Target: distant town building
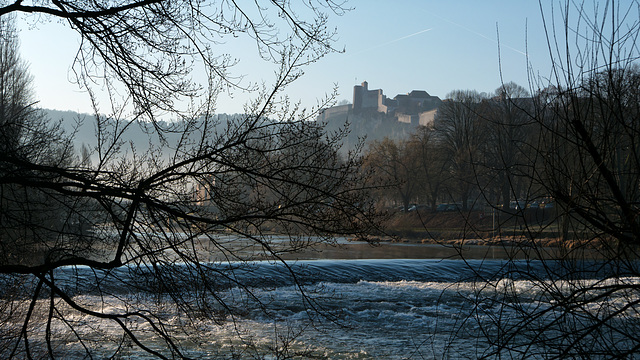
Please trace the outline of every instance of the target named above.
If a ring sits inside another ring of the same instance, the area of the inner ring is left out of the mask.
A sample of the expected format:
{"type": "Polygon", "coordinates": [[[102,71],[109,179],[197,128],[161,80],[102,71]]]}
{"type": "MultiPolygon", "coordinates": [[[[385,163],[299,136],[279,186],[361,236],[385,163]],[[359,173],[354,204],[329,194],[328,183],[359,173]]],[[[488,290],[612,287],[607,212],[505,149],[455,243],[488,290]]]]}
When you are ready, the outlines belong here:
{"type": "Polygon", "coordinates": [[[385,114],[399,122],[410,124],[415,126],[420,125],[426,126],[433,123],[438,108],[442,101],[439,97],[429,95],[425,90],[414,90],[406,94],[398,94],[392,99],[387,98],[383,93],[382,89],[369,90],[368,86],[368,82],[364,81],[361,85],[355,85],[353,92],[353,103],[324,109],[321,116],[321,120],[327,120],[336,117],[347,117],[352,114],[359,115],[374,112],[385,114]]]}
{"type": "Polygon", "coordinates": [[[203,180],[196,183],[193,189],[193,199],[196,205],[201,206],[210,205],[213,198],[213,189],[215,185],[215,178],[210,175],[204,178],[203,180]]]}

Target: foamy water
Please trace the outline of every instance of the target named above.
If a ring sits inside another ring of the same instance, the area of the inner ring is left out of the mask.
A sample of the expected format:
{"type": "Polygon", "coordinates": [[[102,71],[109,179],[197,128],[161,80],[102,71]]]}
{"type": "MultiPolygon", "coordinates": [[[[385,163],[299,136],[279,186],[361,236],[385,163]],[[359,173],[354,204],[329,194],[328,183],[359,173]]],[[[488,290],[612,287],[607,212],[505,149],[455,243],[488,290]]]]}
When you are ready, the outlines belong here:
{"type": "MultiPolygon", "coordinates": [[[[585,272],[574,281],[556,280],[542,262],[434,260],[323,260],[291,263],[296,278],[281,264],[266,262],[212,265],[227,272],[233,268],[234,280],[249,286],[244,288],[221,282],[213,304],[224,304],[230,307],[214,309],[217,318],[185,312],[174,305],[170,296],[109,285],[108,280],[141,281],[130,277],[139,273],[122,270],[105,276],[104,293],[98,293],[77,283],[74,279],[95,277],[88,269],[79,268],[59,270],[58,283],[77,287],[72,300],[102,314],[137,312],[145,316],[159,316],[166,328],[177,340],[176,346],[187,356],[195,358],[278,358],[272,354],[282,351],[281,356],[297,354],[304,358],[360,359],[477,358],[489,354],[496,346],[491,341],[498,329],[493,326],[499,317],[503,324],[520,324],[523,314],[541,314],[536,323],[555,323],[559,317],[566,321],[588,321],[579,314],[584,311],[609,311],[614,323],[627,327],[638,326],[637,304],[624,309],[631,299],[640,300],[634,292],[599,298],[597,290],[580,296],[590,296],[595,300],[575,310],[575,315],[560,314],[548,296],[550,288],[569,295],[580,286],[596,285],[604,289],[622,285],[631,288],[640,285],[638,277],[608,278],[606,272],[585,272]],[[186,333],[184,324],[196,331],[186,333]]],[[[124,357],[153,358],[128,342],[122,342],[122,328],[114,321],[81,315],[71,309],[59,307],[65,311],[65,321],[53,322],[57,345],[56,352],[66,358],[82,358],[86,347],[100,357],[110,357],[119,345],[124,357]],[[69,325],[86,335],[83,343],[75,339],[69,325]]],[[[167,345],[141,316],[130,316],[125,322],[146,345],[168,357],[167,345]]],[[[514,355],[528,342],[533,343],[531,353],[547,354],[549,350],[544,343],[534,343],[523,333],[521,338],[513,339],[514,355]]],[[[181,293],[186,303],[202,301],[202,297],[186,285],[181,293]]],[[[549,327],[550,332],[562,330],[555,324],[549,327]]],[[[46,306],[48,299],[41,299],[38,306],[46,306]]],[[[553,271],[563,271],[559,264],[553,271]]]]}

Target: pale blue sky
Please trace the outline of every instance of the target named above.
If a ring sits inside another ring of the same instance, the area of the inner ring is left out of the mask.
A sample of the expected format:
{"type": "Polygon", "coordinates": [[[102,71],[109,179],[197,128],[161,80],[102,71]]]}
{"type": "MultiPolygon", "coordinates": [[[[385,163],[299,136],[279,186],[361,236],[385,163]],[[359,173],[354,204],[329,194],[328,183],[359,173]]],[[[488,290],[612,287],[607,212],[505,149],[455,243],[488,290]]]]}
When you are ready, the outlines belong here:
{"type": "Polygon", "coordinates": [[[317,83],[319,88],[329,88],[333,82],[338,82],[342,99],[352,100],[352,86],[367,80],[370,88],[383,89],[385,94],[390,97],[416,89],[424,90],[443,99],[450,91],[458,89],[473,89],[485,92],[492,92],[501,85],[496,24],[500,35],[502,72],[505,81],[512,81],[527,87],[527,41],[532,65],[544,72],[550,71],[538,1],[389,1],[363,0],[352,3],[356,9],[337,20],[340,40],[346,47],[346,54],[333,54],[309,69],[305,85],[317,83]]]}
{"type": "MultiPolygon", "coordinates": [[[[424,90],[443,99],[450,91],[458,89],[472,89],[491,93],[501,84],[496,23],[499,30],[503,79],[528,87],[526,55],[527,45],[531,64],[541,76],[548,76],[549,64],[538,1],[403,1],[357,0],[349,3],[354,9],[343,16],[331,19],[331,24],[339,29],[337,47],[347,49],[344,54],[332,54],[307,68],[306,75],[290,88],[289,94],[294,99],[300,99],[305,106],[315,105],[315,100],[330,92],[335,82],[339,85],[339,99],[351,101],[353,86],[367,80],[371,89],[381,88],[390,97],[416,89],[424,90]]],[[[48,23],[30,31],[23,25],[21,45],[23,57],[28,61],[35,80],[35,89],[41,106],[46,108],[90,112],[88,97],[68,81],[71,62],[78,44],[77,36],[57,23],[48,23]]],[[[258,60],[251,42],[242,42],[245,48],[234,46],[241,61],[235,72],[248,74],[247,81],[272,80],[272,68],[258,60]]],[[[236,94],[235,98],[221,97],[218,102],[219,112],[241,112],[246,95],[236,94]]]]}

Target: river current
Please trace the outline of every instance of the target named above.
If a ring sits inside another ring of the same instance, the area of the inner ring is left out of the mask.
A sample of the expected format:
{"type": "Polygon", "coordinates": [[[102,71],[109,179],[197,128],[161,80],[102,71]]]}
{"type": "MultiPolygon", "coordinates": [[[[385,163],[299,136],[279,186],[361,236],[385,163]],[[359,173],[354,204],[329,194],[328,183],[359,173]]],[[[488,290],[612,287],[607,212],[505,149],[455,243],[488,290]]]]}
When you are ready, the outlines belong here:
{"type": "MultiPolygon", "coordinates": [[[[478,358],[484,356],[491,347],[487,340],[486,332],[498,311],[505,318],[517,318],[522,313],[506,305],[510,301],[487,301],[478,299],[493,299],[507,290],[518,295],[518,306],[531,307],[545,306],[539,296],[541,283],[555,284],[567,268],[560,262],[492,259],[485,257],[465,261],[459,258],[441,259],[436,258],[320,259],[292,260],[287,262],[259,261],[244,263],[211,263],[211,277],[219,276],[217,296],[226,304],[232,304],[235,316],[222,316],[214,322],[206,318],[191,318],[191,325],[198,329],[198,335],[177,332],[184,354],[197,359],[238,358],[257,358],[270,359],[291,357],[341,359],[371,359],[478,358]]],[[[128,304],[135,303],[137,307],[161,314],[166,323],[178,326],[185,319],[159,296],[119,291],[118,284],[102,283],[104,293],[84,292],[76,279],[95,277],[95,273],[85,268],[60,269],[57,278],[59,285],[67,281],[79,289],[73,296],[74,301],[84,304],[96,303],[102,312],[118,311],[128,304]]],[[[71,320],[96,330],[96,336],[114,336],[121,330],[110,321],[88,320],[80,317],[71,320]]],[[[572,266],[572,277],[588,281],[605,281],[609,277],[607,268],[599,267],[597,272],[591,272],[592,264],[584,264],[578,273],[572,266]]],[[[84,354],[80,343],[69,343],[64,345],[69,356],[84,354]]],[[[109,273],[109,278],[124,280],[133,276],[130,269],[122,269],[120,273],[109,273]]],[[[142,358],[147,356],[132,346],[130,352],[124,351],[125,357],[142,358]]],[[[100,356],[108,357],[115,351],[111,346],[95,350],[100,356]]],[[[142,339],[152,344],[158,340],[141,332],[142,339]]],[[[417,248],[404,247],[404,253],[415,253],[417,248]]],[[[191,289],[185,283],[184,295],[187,300],[191,289]]],[[[638,279],[630,278],[630,282],[639,283],[638,279]]]]}

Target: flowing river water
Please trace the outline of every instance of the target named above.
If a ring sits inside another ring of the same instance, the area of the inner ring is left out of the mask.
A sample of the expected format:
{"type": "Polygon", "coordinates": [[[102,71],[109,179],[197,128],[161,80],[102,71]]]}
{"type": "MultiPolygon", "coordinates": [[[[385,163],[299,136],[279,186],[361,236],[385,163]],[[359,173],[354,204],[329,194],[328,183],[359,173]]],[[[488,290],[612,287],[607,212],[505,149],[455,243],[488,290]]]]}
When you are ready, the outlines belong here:
{"type": "MultiPolygon", "coordinates": [[[[286,267],[282,262],[258,261],[236,264],[211,260],[212,277],[232,270],[234,282],[220,287],[216,296],[235,307],[237,316],[217,319],[190,319],[191,325],[198,329],[198,335],[176,332],[184,354],[199,359],[238,358],[275,358],[298,354],[300,358],[367,359],[479,358],[491,348],[486,332],[498,311],[506,318],[522,316],[518,309],[505,306],[505,302],[483,302],[483,298],[492,299],[506,287],[518,295],[519,306],[545,306],[540,295],[540,284],[557,282],[549,273],[549,263],[538,260],[505,260],[510,256],[518,257],[518,251],[512,248],[477,246],[460,249],[435,245],[385,244],[377,246],[343,241],[339,247],[330,246],[303,253],[291,254],[286,267]],[[236,281],[246,287],[236,287],[236,281]]],[[[105,313],[120,311],[129,304],[160,314],[165,321],[178,327],[184,320],[176,309],[163,305],[162,297],[121,291],[116,283],[110,284],[106,278],[102,293],[83,292],[77,284],[77,278],[92,278],[96,275],[88,268],[70,268],[58,270],[57,281],[59,285],[67,282],[79,289],[73,296],[74,301],[84,304],[96,304],[96,309],[105,313]]],[[[84,329],[94,329],[96,337],[117,337],[122,330],[111,321],[78,316],[68,319],[84,329]]],[[[85,344],[71,341],[56,349],[71,358],[83,358],[85,344]]],[[[144,323],[140,323],[139,334],[144,341],[161,349],[161,339],[156,339],[150,331],[145,339],[144,323]]],[[[108,358],[115,352],[115,346],[106,344],[93,350],[100,357],[108,358]]],[[[124,356],[134,358],[154,358],[133,347],[124,351],[124,356]]],[[[601,281],[607,274],[584,273],[584,281],[601,281]]],[[[125,268],[118,273],[111,273],[109,278],[122,280],[132,276],[125,268]]],[[[184,295],[187,300],[192,290],[185,283],[184,295]]],[[[636,278],[627,280],[636,283],[640,281],[636,278]]],[[[62,326],[55,331],[68,331],[62,326]]]]}

